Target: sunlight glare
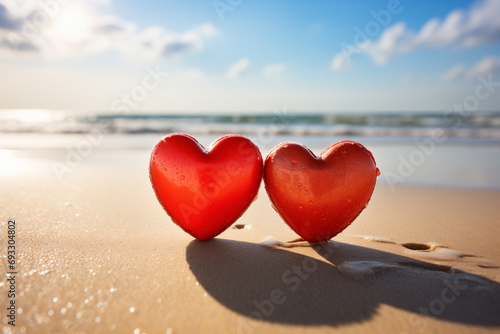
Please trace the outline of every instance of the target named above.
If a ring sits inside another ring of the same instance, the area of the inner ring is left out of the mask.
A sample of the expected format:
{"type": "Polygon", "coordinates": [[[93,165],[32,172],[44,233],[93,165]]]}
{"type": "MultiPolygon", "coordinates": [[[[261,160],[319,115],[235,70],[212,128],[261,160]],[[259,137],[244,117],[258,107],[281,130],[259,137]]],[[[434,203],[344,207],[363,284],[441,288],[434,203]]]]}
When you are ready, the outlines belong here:
{"type": "Polygon", "coordinates": [[[74,6],[66,6],[61,8],[59,13],[53,18],[53,27],[57,33],[61,36],[71,40],[76,40],[83,36],[86,24],[88,23],[88,16],[82,8],[78,8],[74,6]]]}
{"type": "Polygon", "coordinates": [[[12,118],[19,121],[26,123],[47,123],[51,121],[55,118],[55,115],[51,112],[47,110],[29,109],[22,109],[20,110],[16,110],[10,112],[12,118]]]}
{"type": "Polygon", "coordinates": [[[21,173],[25,170],[26,166],[21,160],[15,158],[10,150],[0,150],[0,177],[14,175],[12,174],[21,173]]]}

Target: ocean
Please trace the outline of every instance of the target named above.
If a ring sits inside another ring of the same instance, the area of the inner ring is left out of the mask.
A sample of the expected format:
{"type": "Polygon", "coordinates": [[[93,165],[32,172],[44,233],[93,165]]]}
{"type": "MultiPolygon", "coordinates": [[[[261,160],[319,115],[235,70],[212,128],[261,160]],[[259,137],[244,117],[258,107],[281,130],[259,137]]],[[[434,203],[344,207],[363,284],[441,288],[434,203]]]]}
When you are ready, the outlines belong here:
{"type": "Polygon", "coordinates": [[[431,135],[436,128],[443,129],[446,136],[452,139],[464,138],[500,141],[500,112],[482,113],[467,113],[461,114],[457,112],[410,113],[295,113],[280,111],[269,113],[233,115],[223,114],[206,115],[196,114],[161,114],[157,113],[129,114],[70,112],[42,110],[0,110],[0,133],[19,133],[68,134],[89,133],[99,128],[102,133],[117,134],[141,134],[183,132],[205,135],[215,134],[238,133],[244,135],[260,135],[268,133],[298,136],[342,136],[352,137],[403,138],[425,137],[431,135]]]}
{"type": "Polygon", "coordinates": [[[353,140],[361,143],[371,150],[381,171],[380,182],[395,186],[406,184],[428,186],[500,189],[500,112],[462,112],[454,111],[417,113],[373,112],[329,113],[295,112],[277,111],[266,113],[230,115],[221,113],[203,114],[165,114],[157,113],[125,114],[76,112],[43,110],[0,110],[0,172],[12,169],[12,159],[26,163],[43,162],[47,165],[56,163],[67,164],[68,155],[79,156],[82,168],[97,163],[106,163],[109,168],[123,168],[132,156],[145,161],[144,167],[147,172],[147,157],[156,142],[169,133],[180,132],[192,135],[204,146],[208,146],[212,141],[225,134],[239,134],[250,138],[260,149],[264,156],[276,145],[285,141],[299,142],[309,147],[318,155],[324,147],[341,140],[353,140]],[[107,159],[112,154],[114,159],[107,159]]]}

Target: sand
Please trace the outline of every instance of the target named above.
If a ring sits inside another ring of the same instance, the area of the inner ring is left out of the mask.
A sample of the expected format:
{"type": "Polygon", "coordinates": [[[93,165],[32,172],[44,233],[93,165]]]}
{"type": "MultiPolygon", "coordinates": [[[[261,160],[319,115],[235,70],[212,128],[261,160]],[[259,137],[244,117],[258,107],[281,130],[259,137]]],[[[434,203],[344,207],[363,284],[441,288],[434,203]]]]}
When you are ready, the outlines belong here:
{"type": "MultiPolygon", "coordinates": [[[[500,332],[500,191],[419,187],[399,187],[392,191],[382,183],[378,184],[368,207],[351,226],[328,243],[313,246],[305,242],[285,243],[297,238],[273,210],[262,186],[259,197],[237,223],[215,239],[207,242],[198,242],[172,223],[156,200],[147,176],[147,151],[142,160],[114,166],[112,154],[103,163],[83,164],[59,182],[50,168],[34,168],[28,172],[0,176],[1,250],[4,255],[7,243],[7,219],[15,218],[18,224],[17,307],[16,328],[7,325],[6,311],[8,285],[2,280],[0,295],[3,333],[202,333],[323,333],[341,330],[347,333],[477,333],[500,332]]],[[[2,255],[1,264],[2,276],[7,269],[7,259],[2,255]]]]}

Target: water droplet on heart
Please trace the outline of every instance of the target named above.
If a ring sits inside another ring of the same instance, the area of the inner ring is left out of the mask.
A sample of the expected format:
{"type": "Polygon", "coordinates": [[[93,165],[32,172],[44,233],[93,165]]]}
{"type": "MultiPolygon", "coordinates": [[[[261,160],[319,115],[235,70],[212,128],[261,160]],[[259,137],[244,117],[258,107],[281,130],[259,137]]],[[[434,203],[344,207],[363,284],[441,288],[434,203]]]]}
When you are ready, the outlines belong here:
{"type": "Polygon", "coordinates": [[[345,154],[346,154],[346,150],[343,150],[342,153],[345,154]]]}
{"type": "Polygon", "coordinates": [[[301,187],[303,185],[300,183],[298,183],[298,187],[301,187]]]}
{"type": "Polygon", "coordinates": [[[286,184],[287,183],[291,181],[291,177],[290,174],[286,173],[284,173],[283,176],[283,180],[286,184]]]}
{"type": "Polygon", "coordinates": [[[299,209],[303,209],[303,206],[301,205],[298,206],[299,209]]]}
{"type": "Polygon", "coordinates": [[[376,175],[379,176],[381,175],[379,174],[381,174],[379,169],[377,167],[376,169],[376,175]]]}
{"type": "Polygon", "coordinates": [[[355,167],[355,163],[351,163],[349,166],[349,168],[353,169],[355,167]]]}
{"type": "Polygon", "coordinates": [[[291,164],[297,164],[297,161],[295,160],[290,161],[293,163],[291,164]]]}
{"type": "Polygon", "coordinates": [[[352,198],[350,197],[348,197],[347,200],[350,204],[352,202],[352,198]]]}

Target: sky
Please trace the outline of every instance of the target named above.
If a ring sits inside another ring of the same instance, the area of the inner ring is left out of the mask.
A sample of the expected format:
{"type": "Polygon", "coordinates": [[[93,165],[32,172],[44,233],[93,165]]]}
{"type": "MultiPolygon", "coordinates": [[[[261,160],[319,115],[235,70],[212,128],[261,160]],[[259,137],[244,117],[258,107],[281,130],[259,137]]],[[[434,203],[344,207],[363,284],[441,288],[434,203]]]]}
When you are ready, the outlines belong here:
{"type": "Polygon", "coordinates": [[[302,112],[359,112],[443,111],[465,106],[468,111],[495,111],[500,109],[500,0],[454,1],[408,0],[371,1],[241,0],[50,0],[0,0],[0,109],[44,109],[128,112],[207,113],[222,112],[241,113],[283,110],[302,112]]]}

